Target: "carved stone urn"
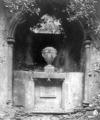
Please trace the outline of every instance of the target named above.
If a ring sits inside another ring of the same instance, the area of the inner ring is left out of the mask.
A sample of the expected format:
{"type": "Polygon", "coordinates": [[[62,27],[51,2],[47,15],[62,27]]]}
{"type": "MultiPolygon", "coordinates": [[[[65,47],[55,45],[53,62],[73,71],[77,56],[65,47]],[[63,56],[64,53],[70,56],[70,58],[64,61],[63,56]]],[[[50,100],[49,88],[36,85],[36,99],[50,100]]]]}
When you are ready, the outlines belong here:
{"type": "Polygon", "coordinates": [[[51,47],[47,47],[42,50],[42,55],[47,63],[48,65],[52,65],[51,64],[57,55],[57,50],[55,48],[51,47]]]}
{"type": "Polygon", "coordinates": [[[46,67],[45,65],[45,70],[47,71],[51,70],[49,71],[54,71],[54,67],[51,65],[53,61],[57,55],[57,50],[55,48],[51,47],[47,47],[42,50],[42,55],[44,58],[48,65],[46,67]]]}

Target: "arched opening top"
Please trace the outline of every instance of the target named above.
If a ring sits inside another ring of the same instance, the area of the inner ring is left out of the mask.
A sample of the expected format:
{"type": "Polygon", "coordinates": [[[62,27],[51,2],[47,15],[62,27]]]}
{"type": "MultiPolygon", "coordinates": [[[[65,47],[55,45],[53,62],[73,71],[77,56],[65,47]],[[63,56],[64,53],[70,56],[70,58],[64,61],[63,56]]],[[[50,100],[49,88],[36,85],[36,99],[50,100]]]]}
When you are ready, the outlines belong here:
{"type": "Polygon", "coordinates": [[[34,25],[36,24],[40,17],[39,16],[35,16],[35,19],[32,15],[32,17],[26,16],[28,17],[26,21],[21,24],[17,25],[15,37],[16,43],[15,41],[14,54],[14,59],[15,57],[14,69],[31,70],[37,69],[42,67],[43,68],[46,64],[46,63],[43,58],[41,53],[42,49],[48,46],[51,46],[57,49],[58,53],[57,58],[54,60],[53,65],[58,68],[62,68],[66,71],[76,71],[80,69],[81,51],[82,46],[83,32],[81,27],[79,23],[76,21],[72,23],[69,23],[65,22],[64,18],[62,18],[62,25],[65,31],[65,34],[43,34],[39,33],[37,34],[30,31],[30,28],[31,24],[34,25]]]}
{"type": "MultiPolygon", "coordinates": [[[[25,69],[29,68],[27,67],[30,66],[33,70],[33,66],[36,65],[43,66],[46,64],[41,55],[41,51],[44,47],[49,46],[55,47],[58,51],[58,55],[53,64],[58,68],[60,68],[64,67],[65,70],[70,71],[75,71],[80,69],[81,52],[83,36],[84,36],[83,29],[79,22],[77,21],[70,22],[66,21],[66,16],[61,11],[60,6],[57,5],[59,4],[55,4],[57,10],[55,10],[51,7],[53,7],[50,3],[45,5],[39,16],[35,14],[34,15],[26,14],[25,15],[26,20],[21,22],[23,23],[18,24],[17,14],[15,18],[13,19],[9,29],[8,37],[12,37],[15,38],[14,53],[14,60],[16,60],[17,61],[13,64],[16,65],[17,63],[17,67],[14,67],[14,69],[20,69],[24,68],[22,67],[25,62],[25,69]],[[36,25],[39,21],[42,16],[44,15],[47,14],[51,16],[55,16],[58,20],[60,18],[62,22],[62,26],[64,30],[64,34],[57,35],[43,34],[37,34],[33,33],[30,31],[30,27],[32,27],[36,25]],[[22,54],[24,55],[20,55],[19,52],[22,54]],[[22,64],[21,66],[18,64],[22,64]],[[31,51],[30,53],[28,52],[31,51]],[[48,6],[48,10],[47,8],[48,6]],[[21,60],[18,60],[19,59],[21,60]],[[71,66],[68,66],[69,65],[71,66]],[[70,68],[72,69],[69,69],[70,68]]],[[[63,7],[65,6],[61,5],[63,9],[63,7]]]]}
{"type": "Polygon", "coordinates": [[[9,22],[9,23],[8,27],[9,25],[8,30],[7,37],[8,39],[11,38],[15,39],[15,36],[16,28],[19,22],[18,13],[14,14],[16,15],[13,15],[9,22]]]}

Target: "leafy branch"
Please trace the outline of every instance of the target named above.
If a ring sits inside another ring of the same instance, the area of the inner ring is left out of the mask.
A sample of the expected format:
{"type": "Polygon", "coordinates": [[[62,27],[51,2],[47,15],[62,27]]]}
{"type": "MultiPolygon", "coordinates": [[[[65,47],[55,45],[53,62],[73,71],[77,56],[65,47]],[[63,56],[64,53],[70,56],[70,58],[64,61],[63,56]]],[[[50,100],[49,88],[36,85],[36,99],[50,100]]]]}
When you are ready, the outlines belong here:
{"type": "MultiPolygon", "coordinates": [[[[88,30],[92,31],[97,34],[98,33],[100,32],[100,20],[97,18],[96,13],[95,5],[97,2],[97,0],[63,0],[62,2],[66,3],[66,7],[62,9],[62,13],[63,12],[67,13],[65,14],[68,21],[71,22],[75,20],[77,20],[83,25],[83,29],[85,30],[89,29],[88,30]]],[[[45,1],[45,2],[41,0],[4,0],[5,5],[8,9],[9,7],[10,12],[15,13],[13,12],[18,12],[20,14],[29,13],[33,14],[35,13],[39,14],[40,10],[42,11],[42,9],[48,1],[45,1]],[[41,7],[39,7],[42,1],[43,2],[44,2],[43,6],[41,7]]],[[[62,1],[58,0],[59,2],[60,5],[62,1]]]]}
{"type": "Polygon", "coordinates": [[[5,7],[9,8],[10,12],[12,13],[16,12],[23,13],[27,12],[25,13],[30,12],[31,14],[36,13],[38,14],[39,13],[39,9],[37,5],[35,0],[4,0],[5,7]]]}

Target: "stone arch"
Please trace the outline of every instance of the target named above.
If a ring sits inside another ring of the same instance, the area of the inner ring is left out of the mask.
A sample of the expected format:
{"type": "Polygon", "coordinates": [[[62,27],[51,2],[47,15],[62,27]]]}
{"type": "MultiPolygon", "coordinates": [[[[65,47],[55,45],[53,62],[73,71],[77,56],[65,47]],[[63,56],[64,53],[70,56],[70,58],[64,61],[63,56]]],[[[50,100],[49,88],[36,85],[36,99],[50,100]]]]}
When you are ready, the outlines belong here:
{"type": "MultiPolygon", "coordinates": [[[[19,18],[18,14],[15,14],[10,21],[10,23],[7,36],[8,48],[8,57],[9,55],[8,60],[8,64],[9,62],[8,68],[9,72],[8,70],[8,76],[9,76],[11,77],[8,77],[9,85],[10,86],[9,91],[9,98],[7,99],[12,100],[12,81],[13,75],[12,77],[12,72],[13,68],[12,70],[13,56],[13,49],[14,37],[18,23],[21,22],[17,19],[19,19],[18,16],[19,18]]],[[[86,98],[88,96],[87,94],[86,98]]]]}
{"type": "Polygon", "coordinates": [[[10,38],[14,38],[15,33],[17,25],[18,25],[19,21],[18,19],[19,15],[17,12],[11,19],[9,23],[10,23],[9,27],[8,28],[7,38],[9,39],[10,38]]]}

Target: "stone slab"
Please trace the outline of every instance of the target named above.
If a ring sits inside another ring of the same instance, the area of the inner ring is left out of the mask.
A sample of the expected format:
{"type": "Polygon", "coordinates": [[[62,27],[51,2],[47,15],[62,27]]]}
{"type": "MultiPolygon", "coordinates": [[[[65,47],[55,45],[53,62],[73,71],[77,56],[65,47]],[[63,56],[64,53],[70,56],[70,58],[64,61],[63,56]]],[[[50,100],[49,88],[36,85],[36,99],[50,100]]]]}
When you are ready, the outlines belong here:
{"type": "Polygon", "coordinates": [[[46,87],[42,86],[41,88],[40,86],[40,98],[56,98],[56,87],[46,87]]]}
{"type": "Polygon", "coordinates": [[[14,74],[15,78],[17,75],[17,79],[19,76],[19,79],[22,79],[23,77],[28,78],[31,76],[31,78],[34,78],[32,79],[37,78],[49,78],[53,79],[53,78],[61,80],[63,80],[67,77],[67,73],[53,72],[54,73],[42,72],[35,72],[31,71],[33,72],[29,71],[15,71],[14,74]],[[23,76],[22,77],[22,75],[23,75],[23,76]]]}
{"type": "Polygon", "coordinates": [[[61,79],[65,79],[66,77],[66,73],[60,73],[54,72],[54,73],[40,72],[34,72],[32,76],[34,77],[32,78],[50,78],[61,79]]]}

